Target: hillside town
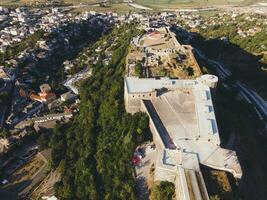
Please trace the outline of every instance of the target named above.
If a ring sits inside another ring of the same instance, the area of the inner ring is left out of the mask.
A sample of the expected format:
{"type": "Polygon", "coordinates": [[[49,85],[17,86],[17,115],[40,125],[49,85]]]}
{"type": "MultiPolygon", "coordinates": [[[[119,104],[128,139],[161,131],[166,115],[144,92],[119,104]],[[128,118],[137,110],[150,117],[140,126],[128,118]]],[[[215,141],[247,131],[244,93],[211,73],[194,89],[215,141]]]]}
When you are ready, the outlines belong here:
{"type": "MultiPolygon", "coordinates": [[[[107,14],[102,13],[88,12],[77,15],[73,15],[65,10],[55,8],[44,10],[37,9],[33,11],[26,8],[9,9],[0,7],[1,17],[1,70],[0,79],[1,83],[0,126],[7,134],[2,138],[0,143],[1,157],[1,169],[13,167],[14,163],[15,155],[9,156],[12,150],[21,143],[19,149],[23,148],[24,138],[29,136],[33,132],[39,133],[51,128],[58,122],[65,122],[69,120],[79,111],[78,107],[79,103],[78,95],[77,82],[89,77],[91,73],[89,66],[82,66],[85,68],[81,72],[74,74],[69,73],[66,66],[66,75],[56,80],[51,80],[51,73],[57,71],[59,66],[57,60],[65,51],[70,53],[63,56],[70,57],[83,47],[78,44],[74,44],[75,37],[79,37],[85,31],[97,28],[100,35],[105,33],[114,25],[120,25],[120,21],[111,13],[107,14]],[[34,40],[33,46],[17,46],[20,42],[26,40],[34,40]],[[57,87],[65,83],[66,87],[61,90],[57,87]],[[10,158],[7,161],[5,154],[10,158]]],[[[20,164],[15,169],[19,168],[33,156],[38,152],[35,150],[29,159],[19,160],[20,164]]],[[[32,145],[25,150],[26,154],[32,151],[32,145]]],[[[16,170],[9,170],[6,174],[10,175],[16,170]]],[[[27,141],[24,145],[28,146],[27,141]]]]}
{"type": "MultiPolygon", "coordinates": [[[[240,13],[234,10],[219,12],[208,18],[201,12],[182,10],[146,13],[146,12],[131,12],[124,14],[113,12],[99,12],[90,10],[79,13],[71,12],[71,7],[60,7],[31,8],[25,7],[10,8],[0,7],[0,179],[0,196],[6,199],[60,199],[57,194],[61,191],[55,186],[67,173],[61,170],[69,160],[58,162],[56,167],[52,165],[60,148],[76,145],[65,144],[56,150],[51,147],[52,141],[56,138],[60,146],[64,136],[50,136],[58,131],[74,140],[69,133],[76,130],[70,128],[72,123],[98,124],[93,128],[83,128],[84,131],[100,130],[101,124],[108,120],[86,120],[79,116],[90,111],[92,105],[97,105],[99,110],[91,111],[97,116],[102,116],[106,107],[95,103],[101,98],[94,97],[94,92],[106,90],[116,92],[124,88],[116,97],[124,98],[110,104],[120,106],[134,116],[139,112],[146,113],[149,123],[150,141],[138,141],[134,153],[129,157],[127,166],[132,166],[138,199],[147,199],[154,195],[148,193],[160,182],[166,181],[174,184],[174,193],[172,199],[212,199],[214,193],[210,186],[210,180],[206,176],[207,171],[217,170],[217,181],[230,187],[237,187],[243,173],[244,154],[240,158],[234,146],[236,128],[226,140],[221,135],[221,115],[217,121],[217,90],[234,94],[233,99],[244,102],[253,112],[260,125],[258,132],[263,136],[267,128],[267,109],[265,88],[258,89],[251,83],[244,83],[243,77],[235,76],[236,71],[231,69],[222,59],[218,60],[205,54],[205,48],[199,48],[200,34],[208,34],[204,31],[214,26],[221,26],[225,23],[238,23],[236,35],[241,38],[254,37],[267,31],[267,19],[256,14],[240,13]],[[123,65],[124,81],[120,80],[121,86],[109,86],[99,89],[97,87],[113,76],[117,66],[123,65]],[[124,43],[129,33],[135,36],[129,39],[129,44],[124,50],[124,43]],[[92,86],[92,94],[86,90],[87,80],[92,86]],[[117,62],[116,57],[127,55],[117,62]],[[84,100],[90,99],[85,105],[84,100]],[[100,82],[94,82],[98,77],[100,82]],[[110,66],[114,67],[105,72],[110,66]],[[133,25],[134,31],[130,31],[133,25]]],[[[98,151],[92,150],[95,154],[88,163],[96,162],[100,153],[108,150],[104,148],[98,151]]],[[[267,44],[264,43],[257,48],[257,53],[267,52],[267,44]]],[[[217,39],[225,44],[230,44],[230,38],[223,36],[217,39]]],[[[132,125],[136,132],[141,134],[142,130],[132,125]]],[[[98,171],[102,167],[99,163],[96,167],[98,171]]],[[[93,147],[100,145],[98,140],[93,147]]],[[[115,124],[116,119],[109,119],[115,124]]],[[[110,100],[113,96],[103,98],[110,100]]],[[[130,140],[126,138],[121,144],[130,140]]],[[[122,131],[118,127],[115,131],[122,131]]],[[[90,143],[91,138],[86,140],[90,143]]]]}

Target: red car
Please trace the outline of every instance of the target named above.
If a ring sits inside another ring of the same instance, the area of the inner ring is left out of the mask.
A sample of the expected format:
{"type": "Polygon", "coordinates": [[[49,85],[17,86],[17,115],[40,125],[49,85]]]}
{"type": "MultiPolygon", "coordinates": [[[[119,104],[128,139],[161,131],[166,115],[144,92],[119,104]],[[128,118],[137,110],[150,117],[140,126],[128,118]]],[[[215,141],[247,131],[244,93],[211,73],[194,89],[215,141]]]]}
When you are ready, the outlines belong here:
{"type": "Polygon", "coordinates": [[[141,161],[141,159],[136,155],[132,158],[132,162],[134,165],[138,165],[141,161]]]}

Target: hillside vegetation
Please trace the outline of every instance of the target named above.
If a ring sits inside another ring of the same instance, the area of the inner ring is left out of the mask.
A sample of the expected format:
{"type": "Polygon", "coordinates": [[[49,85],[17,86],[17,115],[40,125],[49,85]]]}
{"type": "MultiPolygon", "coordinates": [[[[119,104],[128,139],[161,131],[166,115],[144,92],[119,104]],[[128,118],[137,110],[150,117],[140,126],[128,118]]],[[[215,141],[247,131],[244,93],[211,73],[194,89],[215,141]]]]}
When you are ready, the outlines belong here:
{"type": "MultiPolygon", "coordinates": [[[[49,145],[52,149],[52,166],[56,167],[63,161],[62,181],[56,185],[56,195],[61,199],[114,199],[119,200],[132,199],[136,199],[135,192],[135,184],[133,176],[133,168],[131,162],[131,158],[137,145],[151,138],[148,126],[148,119],[146,115],[141,113],[133,115],[127,114],[124,109],[123,98],[123,87],[125,59],[131,39],[140,32],[134,28],[136,24],[130,24],[113,30],[113,32],[99,40],[93,47],[89,47],[86,52],[90,55],[102,43],[118,36],[117,44],[112,47],[113,51],[112,62],[108,65],[103,65],[100,60],[93,68],[93,75],[80,86],[81,100],[80,111],[73,121],[67,124],[55,127],[49,145]]],[[[48,140],[43,139],[43,144],[48,140]]]]}

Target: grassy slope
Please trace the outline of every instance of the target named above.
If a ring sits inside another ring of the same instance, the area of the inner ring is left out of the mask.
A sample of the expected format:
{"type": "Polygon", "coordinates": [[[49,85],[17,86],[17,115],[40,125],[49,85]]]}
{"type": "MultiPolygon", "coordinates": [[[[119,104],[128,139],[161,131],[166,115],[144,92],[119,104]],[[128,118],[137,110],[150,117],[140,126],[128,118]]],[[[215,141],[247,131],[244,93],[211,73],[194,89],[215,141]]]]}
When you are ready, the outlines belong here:
{"type": "Polygon", "coordinates": [[[77,12],[78,13],[91,10],[91,11],[102,12],[106,12],[110,11],[120,13],[126,13],[130,11],[136,11],[140,10],[132,7],[131,7],[126,4],[112,4],[112,6],[108,7],[92,6],[89,5],[81,8],[77,8],[73,9],[73,12],[77,12]]]}
{"type": "Polygon", "coordinates": [[[250,4],[260,2],[267,2],[267,0],[136,0],[134,1],[139,3],[146,4],[161,4],[168,5],[173,4],[190,3],[200,3],[217,4],[222,4],[235,3],[239,3],[250,4]]]}
{"type": "Polygon", "coordinates": [[[181,6],[192,6],[211,5],[227,5],[231,4],[240,5],[248,5],[260,2],[267,2],[267,0],[135,0],[135,2],[148,6],[150,6],[154,8],[171,8],[181,6]]]}

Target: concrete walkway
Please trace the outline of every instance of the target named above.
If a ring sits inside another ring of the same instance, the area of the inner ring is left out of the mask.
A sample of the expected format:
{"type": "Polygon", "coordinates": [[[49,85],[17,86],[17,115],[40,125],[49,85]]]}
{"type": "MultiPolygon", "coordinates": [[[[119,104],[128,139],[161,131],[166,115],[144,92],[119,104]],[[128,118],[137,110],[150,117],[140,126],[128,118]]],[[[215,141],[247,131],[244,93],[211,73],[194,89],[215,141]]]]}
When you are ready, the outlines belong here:
{"type": "Polygon", "coordinates": [[[153,163],[155,163],[157,157],[157,153],[156,149],[153,150],[146,146],[145,149],[145,156],[141,161],[141,162],[140,166],[136,166],[135,168],[136,174],[137,192],[137,196],[139,200],[147,200],[149,199],[149,195],[147,183],[149,176],[150,169],[153,163]]]}

